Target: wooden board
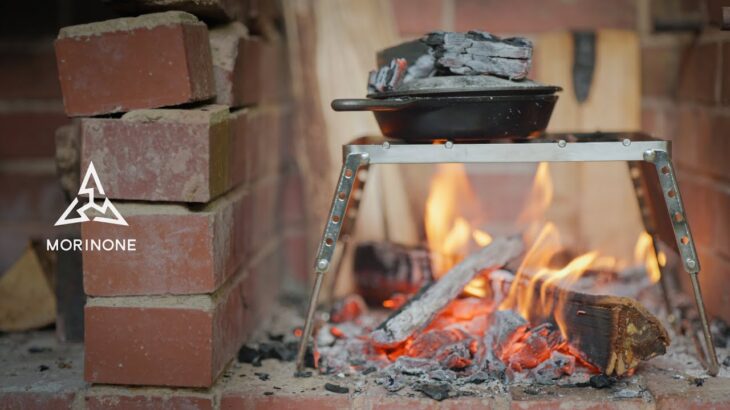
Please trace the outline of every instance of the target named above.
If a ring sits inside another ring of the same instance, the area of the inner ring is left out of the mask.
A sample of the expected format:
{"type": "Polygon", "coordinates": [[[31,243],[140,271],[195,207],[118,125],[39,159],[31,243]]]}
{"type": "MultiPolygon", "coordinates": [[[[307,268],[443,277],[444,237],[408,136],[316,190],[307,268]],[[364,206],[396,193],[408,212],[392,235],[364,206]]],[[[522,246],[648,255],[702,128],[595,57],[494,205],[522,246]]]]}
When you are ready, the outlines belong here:
{"type": "Polygon", "coordinates": [[[56,315],[56,300],[52,284],[49,278],[50,274],[45,271],[47,268],[35,250],[30,245],[16,263],[0,277],[0,331],[6,332],[17,331],[24,331],[39,328],[54,323],[56,315]]]}
{"type": "MultiPolygon", "coordinates": [[[[284,3],[284,8],[291,62],[294,98],[299,119],[294,130],[299,133],[294,140],[294,149],[297,162],[305,181],[305,192],[311,209],[307,229],[311,253],[316,249],[340,170],[343,144],[363,135],[381,135],[372,113],[336,113],[329,106],[334,98],[361,97],[366,94],[368,72],[375,68],[375,57],[378,50],[399,42],[389,2],[361,0],[334,2],[323,0],[298,0],[284,3]]],[[[387,239],[406,244],[416,244],[418,240],[417,223],[412,216],[400,172],[397,166],[380,166],[370,168],[364,199],[361,203],[354,241],[387,239]]],[[[346,255],[337,293],[346,293],[352,290],[351,269],[351,255],[346,255]]],[[[325,280],[331,280],[334,275],[328,275],[325,280]]]]}
{"type": "MultiPolygon", "coordinates": [[[[533,76],[536,80],[563,87],[548,129],[553,132],[578,131],[582,132],[603,131],[634,131],[640,129],[640,48],[636,32],[620,30],[598,30],[596,38],[596,56],[594,76],[588,98],[582,105],[576,101],[572,80],[573,48],[572,34],[568,32],[547,33],[536,37],[534,58],[536,69],[533,76]]],[[[560,227],[565,239],[582,249],[598,249],[608,254],[631,259],[633,247],[642,227],[637,205],[626,164],[622,162],[606,163],[563,163],[550,165],[555,187],[554,202],[547,215],[560,227]]]]}

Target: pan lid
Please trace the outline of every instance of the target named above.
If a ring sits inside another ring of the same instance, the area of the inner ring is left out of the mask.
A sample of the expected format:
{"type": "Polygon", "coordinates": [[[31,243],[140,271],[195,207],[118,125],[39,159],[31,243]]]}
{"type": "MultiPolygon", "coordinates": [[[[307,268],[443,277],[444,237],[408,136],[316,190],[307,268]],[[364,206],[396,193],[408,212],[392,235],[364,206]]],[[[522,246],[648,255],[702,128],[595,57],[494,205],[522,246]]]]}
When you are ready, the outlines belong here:
{"type": "Polygon", "coordinates": [[[378,99],[395,97],[416,96],[476,95],[496,95],[535,94],[552,94],[562,90],[561,87],[543,84],[527,79],[519,81],[515,81],[488,75],[475,75],[471,76],[438,76],[416,79],[400,84],[395,90],[385,92],[369,94],[368,97],[378,99]]]}

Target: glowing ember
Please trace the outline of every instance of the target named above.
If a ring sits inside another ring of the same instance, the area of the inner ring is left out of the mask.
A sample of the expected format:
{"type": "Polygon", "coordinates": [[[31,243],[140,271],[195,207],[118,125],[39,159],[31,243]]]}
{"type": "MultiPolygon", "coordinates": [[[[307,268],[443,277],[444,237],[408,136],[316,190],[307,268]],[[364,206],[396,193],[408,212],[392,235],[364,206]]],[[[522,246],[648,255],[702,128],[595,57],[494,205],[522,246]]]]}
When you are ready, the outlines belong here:
{"type": "Polygon", "coordinates": [[[383,307],[387,309],[391,309],[392,310],[397,309],[407,302],[409,296],[401,293],[396,293],[382,303],[383,307]]]}
{"type": "MultiPolygon", "coordinates": [[[[575,373],[577,366],[585,372],[598,373],[598,368],[585,360],[585,355],[569,343],[565,306],[570,290],[584,282],[598,286],[616,278],[616,272],[634,264],[644,267],[651,281],[656,282],[660,277],[659,267],[666,265],[666,256],[660,253],[657,259],[651,236],[644,232],[638,239],[633,262],[592,250],[577,255],[571,254],[561,242],[559,228],[544,217],[553,197],[553,187],[547,163],[541,163],[537,169],[532,190],[517,223],[527,250],[514,274],[504,271],[483,272],[465,286],[460,297],[450,302],[426,327],[396,347],[379,348],[366,337],[373,327],[361,323],[362,306],[352,301],[343,304],[330,321],[339,325],[328,328],[336,343],[343,343],[348,354],[359,354],[362,359],[357,360],[380,367],[399,366],[407,374],[419,374],[436,369],[447,370],[468,376],[491,368],[500,361],[504,372],[531,372],[539,377],[557,378],[575,373]],[[362,326],[361,332],[355,338],[347,326],[362,326]]],[[[484,222],[482,216],[473,212],[477,205],[462,164],[439,165],[433,179],[425,210],[425,229],[431,254],[433,272],[438,279],[476,247],[485,247],[493,241],[491,234],[475,227],[477,220],[484,222]]],[[[393,310],[398,309],[408,301],[410,295],[396,294],[383,302],[383,307],[393,310]]]]}

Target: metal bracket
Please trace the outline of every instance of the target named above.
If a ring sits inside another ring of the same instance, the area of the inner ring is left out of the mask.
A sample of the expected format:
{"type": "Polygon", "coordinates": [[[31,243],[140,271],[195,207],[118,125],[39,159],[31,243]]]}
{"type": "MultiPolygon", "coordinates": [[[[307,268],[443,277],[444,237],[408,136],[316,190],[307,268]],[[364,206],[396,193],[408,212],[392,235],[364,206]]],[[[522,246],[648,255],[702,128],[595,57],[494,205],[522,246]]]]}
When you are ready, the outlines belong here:
{"type": "Polygon", "coordinates": [[[719,371],[719,364],[713,342],[708,319],[705,308],[698,277],[701,268],[694,243],[686,216],[673,165],[667,151],[649,150],[644,153],[644,159],[655,166],[663,196],[672,226],[678,251],[685,271],[689,273],[693,290],[696,307],[699,314],[705,341],[705,352],[699,351],[701,359],[706,365],[708,373],[712,376],[716,376],[719,371]]]}
{"type": "MultiPolygon", "coordinates": [[[[387,141],[381,138],[362,138],[343,146],[344,162],[315,263],[316,278],[309,303],[306,321],[297,356],[297,371],[304,370],[304,357],[311,337],[314,315],[319,297],[324,273],[329,269],[337,242],[343,229],[344,221],[352,195],[358,170],[371,164],[458,163],[568,162],[618,161],[650,163],[655,166],[674,237],[685,268],[690,275],[698,311],[702,322],[708,361],[708,372],[714,376],[719,369],[697,276],[700,266],[690,232],[673,169],[669,156],[670,143],[639,133],[594,133],[590,134],[549,134],[537,139],[510,140],[482,143],[456,144],[450,141],[437,143],[411,144],[387,141]]],[[[354,225],[357,205],[353,203],[353,214],[347,225],[354,225]]],[[[653,230],[654,223],[649,223],[646,228],[653,230]]]]}
{"type": "Polygon", "coordinates": [[[359,167],[368,165],[369,156],[365,153],[350,153],[345,155],[337,187],[328,216],[322,239],[320,243],[315,262],[316,277],[309,303],[305,325],[298,349],[296,363],[298,372],[303,371],[306,352],[312,332],[313,320],[321,289],[324,273],[329,269],[342,228],[355,183],[359,167]]]}

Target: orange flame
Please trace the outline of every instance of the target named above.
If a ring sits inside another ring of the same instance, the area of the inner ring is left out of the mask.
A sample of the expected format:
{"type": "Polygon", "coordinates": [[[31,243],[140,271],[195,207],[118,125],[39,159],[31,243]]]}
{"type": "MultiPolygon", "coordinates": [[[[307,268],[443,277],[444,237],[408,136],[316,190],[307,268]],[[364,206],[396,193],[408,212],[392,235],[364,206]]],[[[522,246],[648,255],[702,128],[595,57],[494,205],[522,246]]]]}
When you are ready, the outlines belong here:
{"type": "MultiPolygon", "coordinates": [[[[431,324],[426,330],[443,330],[458,322],[483,335],[488,326],[486,320],[474,320],[476,312],[490,313],[494,308],[515,310],[532,324],[538,324],[552,318],[565,339],[561,344],[547,347],[526,355],[518,362],[530,366],[543,360],[555,350],[575,356],[583,365],[596,370],[580,358],[580,353],[569,345],[565,314],[568,293],[587,272],[609,272],[625,267],[628,262],[615,257],[601,254],[594,249],[561,263],[566,254],[557,226],[546,218],[546,213],[553,199],[553,184],[548,163],[541,163],[537,168],[531,192],[517,222],[528,249],[503,300],[497,302],[498,306],[483,301],[493,295],[489,279],[479,275],[464,288],[463,293],[470,297],[455,300],[431,324]]],[[[492,242],[492,236],[475,227],[473,207],[478,206],[462,164],[440,164],[432,181],[425,211],[425,230],[432,256],[432,265],[435,276],[439,278],[476,246],[483,247],[492,242]]],[[[656,258],[651,236],[644,232],[638,239],[635,250],[634,262],[645,267],[652,282],[658,281],[660,276],[659,267],[666,265],[666,255],[661,253],[656,258]]],[[[511,346],[503,353],[509,357],[529,346],[525,335],[511,346]]],[[[410,339],[404,346],[387,354],[392,359],[408,351],[414,339],[410,339]]],[[[391,308],[400,304],[396,299],[384,302],[384,306],[391,308]]],[[[450,335],[434,333],[433,337],[450,335]]]]}
{"type": "Polygon", "coordinates": [[[542,162],[538,165],[531,190],[523,209],[518,218],[517,224],[525,229],[523,235],[527,243],[533,243],[533,242],[541,230],[542,226],[545,222],[545,214],[552,202],[554,194],[554,188],[550,173],[549,163],[542,162]]]}
{"type": "Polygon", "coordinates": [[[652,283],[655,283],[659,281],[661,277],[660,265],[665,267],[666,263],[666,255],[662,252],[658,252],[658,260],[655,250],[652,236],[646,232],[642,232],[637,240],[634,251],[634,262],[644,266],[652,283]]]}
{"type": "Polygon", "coordinates": [[[473,221],[467,220],[467,214],[479,208],[471,187],[463,164],[439,164],[432,180],[425,208],[425,229],[428,242],[432,255],[432,267],[436,277],[440,277],[463,258],[472,243],[482,247],[488,245],[492,239],[489,234],[473,227],[473,221]]]}

